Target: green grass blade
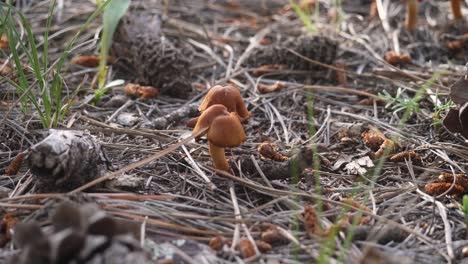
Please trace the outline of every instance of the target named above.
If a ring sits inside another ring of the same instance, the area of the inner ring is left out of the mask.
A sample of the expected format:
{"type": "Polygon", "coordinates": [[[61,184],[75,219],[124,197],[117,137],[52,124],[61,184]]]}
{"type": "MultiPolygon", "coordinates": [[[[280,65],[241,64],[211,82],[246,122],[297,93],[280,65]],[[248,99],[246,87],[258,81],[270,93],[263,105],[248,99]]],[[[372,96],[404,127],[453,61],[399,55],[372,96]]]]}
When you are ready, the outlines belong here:
{"type": "Polygon", "coordinates": [[[46,23],[45,32],[44,31],[43,54],[44,52],[43,59],[43,66],[44,72],[48,67],[48,41],[49,33],[51,25],[53,14],[55,8],[56,2],[56,0],[53,0],[49,7],[48,16],[46,23]]]}
{"type": "Polygon", "coordinates": [[[99,83],[99,88],[103,87],[105,82],[106,73],[105,68],[107,64],[108,54],[111,44],[114,33],[120,20],[123,16],[127,10],[130,4],[130,0],[108,0],[111,2],[105,10],[103,16],[103,29],[101,39],[100,62],[99,68],[100,70],[99,83]]]}
{"type": "Polygon", "coordinates": [[[315,32],[315,29],[312,23],[310,16],[296,3],[292,0],[288,0],[289,3],[293,9],[299,17],[303,23],[306,27],[309,32],[311,33],[315,32]]]}

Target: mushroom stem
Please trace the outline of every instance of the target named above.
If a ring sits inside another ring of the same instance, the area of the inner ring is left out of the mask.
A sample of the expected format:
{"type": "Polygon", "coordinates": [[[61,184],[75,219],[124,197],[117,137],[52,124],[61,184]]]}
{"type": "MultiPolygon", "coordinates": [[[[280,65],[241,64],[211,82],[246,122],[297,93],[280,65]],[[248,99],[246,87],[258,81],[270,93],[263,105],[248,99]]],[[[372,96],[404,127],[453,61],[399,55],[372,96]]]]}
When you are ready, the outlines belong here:
{"type": "Polygon", "coordinates": [[[416,28],[418,17],[418,1],[416,0],[406,0],[407,6],[406,18],[405,25],[408,30],[413,30],[416,28]]]}
{"type": "Polygon", "coordinates": [[[213,161],[214,166],[216,169],[223,170],[229,172],[230,167],[228,162],[225,157],[225,153],[224,148],[220,147],[217,146],[210,142],[209,143],[209,151],[213,161]]]}
{"type": "Polygon", "coordinates": [[[463,19],[463,17],[461,9],[461,5],[462,1],[460,0],[451,0],[451,10],[454,17],[454,20],[458,21],[463,19]]]}

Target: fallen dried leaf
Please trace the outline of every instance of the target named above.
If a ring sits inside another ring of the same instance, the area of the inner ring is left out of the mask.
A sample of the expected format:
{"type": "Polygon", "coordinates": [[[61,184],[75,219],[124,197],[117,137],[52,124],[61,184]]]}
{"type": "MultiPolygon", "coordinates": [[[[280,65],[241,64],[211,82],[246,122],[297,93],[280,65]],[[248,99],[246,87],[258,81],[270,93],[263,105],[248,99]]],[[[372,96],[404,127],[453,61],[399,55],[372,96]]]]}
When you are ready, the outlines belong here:
{"type": "Polygon", "coordinates": [[[345,168],[348,174],[359,175],[363,175],[367,172],[367,168],[374,167],[374,163],[372,161],[368,156],[365,156],[358,159],[353,160],[346,165],[345,168]]]}

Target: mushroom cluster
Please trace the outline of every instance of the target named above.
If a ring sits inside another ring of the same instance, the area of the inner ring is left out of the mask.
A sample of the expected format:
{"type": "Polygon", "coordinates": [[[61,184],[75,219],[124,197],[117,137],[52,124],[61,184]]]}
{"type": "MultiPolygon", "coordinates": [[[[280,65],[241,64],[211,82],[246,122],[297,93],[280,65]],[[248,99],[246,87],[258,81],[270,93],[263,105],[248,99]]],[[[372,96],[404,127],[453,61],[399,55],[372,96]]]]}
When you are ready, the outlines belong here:
{"type": "Polygon", "coordinates": [[[191,134],[196,134],[204,129],[208,128],[201,136],[206,135],[209,145],[209,151],[212,158],[214,167],[220,170],[229,171],[230,167],[225,155],[224,148],[229,147],[236,147],[245,141],[245,133],[241,123],[247,120],[251,117],[251,113],[247,109],[238,89],[232,86],[222,86],[218,85],[211,88],[198,109],[201,113],[201,116],[191,121],[196,123],[194,128],[191,134]]]}

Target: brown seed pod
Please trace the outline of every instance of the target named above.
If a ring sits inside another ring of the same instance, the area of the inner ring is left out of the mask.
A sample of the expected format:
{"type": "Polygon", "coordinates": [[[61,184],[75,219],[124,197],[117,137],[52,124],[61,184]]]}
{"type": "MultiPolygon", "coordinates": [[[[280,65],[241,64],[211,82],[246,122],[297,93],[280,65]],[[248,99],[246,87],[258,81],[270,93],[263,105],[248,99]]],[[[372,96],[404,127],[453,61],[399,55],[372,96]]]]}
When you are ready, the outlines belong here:
{"type": "Polygon", "coordinates": [[[379,149],[375,152],[374,157],[376,159],[377,159],[383,156],[383,155],[386,151],[388,154],[392,154],[395,148],[395,144],[389,139],[386,139],[382,144],[379,149]]]}
{"type": "Polygon", "coordinates": [[[456,177],[455,182],[455,184],[462,186],[464,188],[465,192],[468,192],[468,176],[465,174],[455,174],[442,172],[439,176],[437,180],[438,182],[453,183],[454,181],[454,177],[456,177]]]}
{"type": "Polygon", "coordinates": [[[340,231],[344,229],[349,226],[350,220],[349,216],[348,215],[344,215],[338,222],[332,225],[324,231],[323,235],[324,237],[328,237],[332,232],[340,231]]]}
{"type": "Polygon", "coordinates": [[[404,152],[397,153],[390,157],[390,160],[394,162],[402,162],[406,160],[419,161],[421,160],[421,156],[415,152],[413,151],[402,151],[404,152]]]}
{"type": "MultiPolygon", "coordinates": [[[[372,210],[366,206],[352,199],[346,198],[341,200],[342,203],[344,203],[350,207],[346,208],[350,211],[347,215],[349,224],[355,223],[354,222],[354,218],[358,216],[358,210],[354,208],[358,208],[362,210],[368,212],[372,212],[372,210]]],[[[371,222],[369,221],[371,220],[369,216],[361,215],[360,216],[357,222],[360,225],[367,225],[371,222]]]]}
{"type": "Polygon", "coordinates": [[[344,73],[345,67],[345,62],[341,60],[339,60],[335,63],[335,67],[339,69],[340,70],[335,70],[335,75],[337,83],[341,85],[346,85],[347,83],[347,77],[345,71],[344,73]]]}
{"type": "Polygon", "coordinates": [[[373,150],[377,150],[385,140],[386,139],[384,135],[379,131],[376,129],[372,128],[367,131],[363,133],[362,134],[363,140],[365,144],[373,150]]]}
{"type": "Polygon", "coordinates": [[[12,72],[12,68],[7,65],[6,65],[1,69],[0,74],[2,76],[7,77],[11,75],[13,71],[12,72]]]}
{"type": "Polygon", "coordinates": [[[7,36],[4,34],[2,34],[0,40],[0,49],[8,49],[9,47],[9,42],[7,36]]]}
{"type": "Polygon", "coordinates": [[[128,83],[124,88],[125,93],[129,96],[132,97],[137,97],[141,99],[150,99],[154,98],[158,95],[158,91],[155,87],[149,86],[142,86],[138,84],[128,83]]]}
{"type": "Polygon", "coordinates": [[[398,54],[394,51],[391,51],[386,53],[385,60],[390,64],[395,66],[396,65],[402,65],[411,63],[411,58],[409,54],[408,53],[404,53],[398,54]]]}
{"type": "Polygon", "coordinates": [[[460,50],[462,49],[464,45],[464,41],[460,40],[456,40],[448,42],[446,46],[447,46],[448,49],[453,51],[460,50]]]}
{"type": "Polygon", "coordinates": [[[320,225],[316,210],[313,206],[309,205],[305,205],[304,208],[304,223],[307,234],[311,237],[318,235],[322,235],[323,231],[320,225]]]}
{"type": "Polygon", "coordinates": [[[281,81],[276,81],[275,83],[271,85],[267,85],[259,83],[257,84],[257,88],[259,92],[263,94],[268,93],[275,92],[280,90],[284,88],[285,87],[284,83],[280,82],[281,81]]]}
{"type": "MultiPolygon", "coordinates": [[[[429,183],[425,185],[424,190],[426,193],[432,196],[437,195],[444,193],[451,188],[452,184],[453,183],[449,183],[441,182],[443,183],[437,182],[439,183],[429,183]]],[[[456,184],[454,184],[452,189],[447,193],[449,195],[462,196],[465,192],[464,188],[460,185],[456,184]]]]}
{"type": "Polygon", "coordinates": [[[17,154],[17,155],[13,160],[8,167],[5,172],[5,175],[10,176],[16,175],[18,172],[24,160],[26,152],[21,152],[17,154]]]}
{"type": "Polygon", "coordinates": [[[257,149],[259,153],[263,158],[270,159],[274,161],[279,161],[279,162],[283,161],[287,161],[289,158],[281,154],[274,149],[273,145],[269,142],[264,142],[260,144],[257,149]]]}
{"type": "Polygon", "coordinates": [[[217,251],[221,250],[226,243],[226,240],[223,238],[219,236],[213,238],[209,241],[209,245],[213,250],[217,251]]]}
{"type": "Polygon", "coordinates": [[[11,230],[13,229],[18,222],[19,221],[14,212],[9,212],[5,214],[4,214],[0,222],[0,248],[2,248],[11,240],[12,236],[11,230]]]}
{"type": "Polygon", "coordinates": [[[271,244],[268,243],[264,241],[260,240],[255,240],[255,243],[260,252],[265,253],[266,253],[272,250],[272,248],[271,244]]]}
{"type": "Polygon", "coordinates": [[[254,246],[249,239],[245,238],[239,241],[237,246],[241,253],[244,258],[248,258],[256,255],[256,251],[254,246]]]}
{"type": "Polygon", "coordinates": [[[270,225],[266,230],[262,232],[261,236],[261,240],[266,242],[270,244],[280,244],[287,243],[288,241],[279,231],[275,225],[270,225]]]}
{"type": "Polygon", "coordinates": [[[366,206],[354,200],[349,198],[344,198],[346,199],[342,199],[341,202],[349,206],[347,209],[351,211],[358,211],[354,208],[358,208],[364,211],[371,212],[372,212],[372,210],[366,206]]]}

